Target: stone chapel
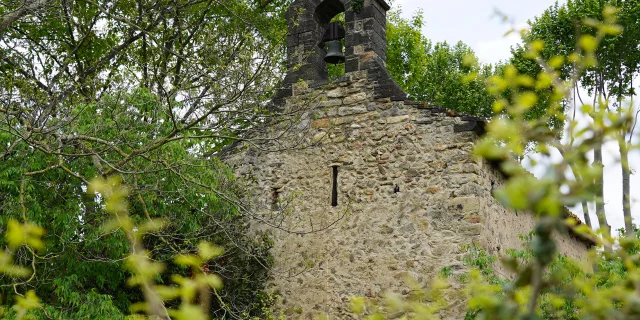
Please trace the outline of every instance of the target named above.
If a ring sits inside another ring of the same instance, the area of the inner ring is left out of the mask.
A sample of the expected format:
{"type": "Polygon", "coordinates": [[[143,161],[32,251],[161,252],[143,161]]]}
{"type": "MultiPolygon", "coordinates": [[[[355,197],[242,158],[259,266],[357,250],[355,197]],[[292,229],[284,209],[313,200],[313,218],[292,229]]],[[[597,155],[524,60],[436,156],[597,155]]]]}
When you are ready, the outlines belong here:
{"type": "MultiPolygon", "coordinates": [[[[296,0],[288,11],[289,33],[287,41],[288,72],[281,88],[272,101],[273,107],[283,117],[268,124],[250,139],[235,146],[226,159],[247,186],[249,203],[256,220],[255,232],[268,232],[274,241],[272,252],[275,259],[268,288],[281,295],[280,308],[290,318],[311,318],[320,313],[331,319],[349,319],[349,300],[353,295],[378,299],[387,291],[408,294],[407,276],[427,286],[444,268],[460,273],[466,268],[462,260],[470,247],[477,246],[496,256],[508,248],[523,248],[518,236],[527,234],[536,226],[533,214],[505,209],[492,197],[492,190],[504,182],[505,176],[497,167],[472,155],[474,143],[483,132],[485,120],[460,114],[425,103],[410,101],[386,70],[386,15],[389,5],[383,0],[296,0]],[[337,39],[344,45],[345,76],[329,82],[325,57],[328,53],[326,43],[337,39]],[[330,22],[332,17],[344,12],[344,24],[338,27],[330,22]]],[[[584,259],[592,242],[575,234],[556,234],[560,252],[572,258],[584,259]]],[[[447,318],[457,318],[464,314],[464,301],[452,299],[452,312],[447,318]]]]}

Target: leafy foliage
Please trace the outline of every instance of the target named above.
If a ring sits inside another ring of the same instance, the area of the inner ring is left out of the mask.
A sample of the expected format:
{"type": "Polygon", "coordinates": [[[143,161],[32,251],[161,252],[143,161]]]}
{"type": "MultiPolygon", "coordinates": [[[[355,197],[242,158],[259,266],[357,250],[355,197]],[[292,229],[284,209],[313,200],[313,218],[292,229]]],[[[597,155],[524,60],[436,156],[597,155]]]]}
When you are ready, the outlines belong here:
{"type": "MultiPolygon", "coordinates": [[[[640,12],[640,6],[637,1],[610,1],[570,0],[565,4],[552,6],[534,20],[529,22],[530,30],[524,34],[525,42],[536,46],[539,58],[548,61],[548,65],[554,69],[559,79],[569,81],[575,75],[579,76],[573,80],[573,94],[566,97],[563,106],[577,101],[584,105],[586,98],[580,89],[585,89],[593,99],[589,104],[593,106],[596,113],[600,109],[612,109],[621,113],[629,113],[623,101],[636,95],[633,82],[640,73],[640,55],[637,48],[640,44],[640,29],[637,23],[640,12]],[[606,34],[598,34],[598,20],[607,7],[616,7],[617,25],[608,25],[606,34]],[[584,58],[583,63],[575,63],[580,55],[584,58]],[[576,74],[576,69],[582,70],[576,74]]],[[[623,214],[625,218],[625,227],[630,237],[633,232],[631,225],[630,188],[629,179],[631,172],[628,162],[628,156],[633,127],[629,127],[611,138],[617,140],[620,150],[623,186],[623,214]]],[[[514,57],[510,61],[520,72],[534,78],[539,74],[545,75],[538,60],[530,58],[528,46],[520,45],[513,50],[514,57]]],[[[604,205],[601,199],[603,195],[602,175],[595,186],[599,191],[595,199],[599,225],[604,228],[608,228],[604,205]]],[[[537,114],[554,104],[549,100],[553,92],[545,88],[538,92],[537,114]]],[[[602,149],[598,146],[594,151],[594,166],[602,166],[602,149]]],[[[582,206],[587,224],[591,226],[586,199],[582,206]]],[[[573,172],[580,179],[579,172],[573,172]]],[[[591,116],[594,121],[598,118],[591,116]]]]}
{"type": "Polygon", "coordinates": [[[351,9],[353,12],[360,13],[364,6],[364,0],[355,0],[351,1],[351,9]]]}
{"type": "MultiPolygon", "coordinates": [[[[552,233],[566,232],[567,227],[588,236],[589,228],[576,227],[574,220],[564,219],[562,207],[573,205],[583,199],[595,198],[596,189],[592,187],[601,173],[601,167],[591,166],[585,158],[584,153],[601,147],[604,138],[627,126],[632,125],[630,114],[609,112],[604,108],[597,112],[593,111],[594,106],[587,105],[582,108],[594,116],[595,122],[576,131],[575,119],[569,120],[569,133],[574,139],[560,142],[546,125],[549,118],[567,119],[563,114],[562,101],[571,94],[576,80],[594,64],[595,51],[601,41],[609,35],[616,35],[620,29],[616,24],[615,8],[604,7],[604,22],[592,22],[596,36],[585,35],[578,41],[581,45],[574,54],[567,58],[575,67],[568,82],[561,80],[559,69],[563,66],[556,57],[545,60],[540,55],[545,46],[544,41],[533,41],[528,44],[525,56],[539,64],[542,70],[536,77],[537,81],[523,80],[532,77],[519,73],[515,67],[509,67],[508,77],[492,79],[491,84],[504,89],[520,84],[531,89],[512,93],[513,99],[498,106],[510,114],[509,118],[494,119],[487,127],[489,135],[478,145],[477,154],[500,162],[503,169],[511,176],[506,184],[498,193],[497,198],[508,206],[533,212],[539,217],[530,245],[531,259],[523,264],[514,259],[506,265],[516,274],[516,279],[505,285],[491,298],[473,295],[471,299],[481,311],[481,318],[500,319],[539,319],[542,314],[541,310],[546,292],[550,292],[547,297],[557,312],[562,312],[562,306],[575,304],[576,308],[573,312],[581,318],[606,319],[619,319],[635,315],[633,310],[626,308],[617,309],[616,305],[629,305],[635,298],[633,292],[620,285],[611,290],[596,290],[596,277],[585,277],[567,278],[577,272],[577,268],[568,267],[562,259],[558,260],[552,233]],[[550,161],[543,179],[533,179],[523,168],[511,164],[512,158],[522,156],[526,145],[531,142],[537,143],[539,152],[548,157],[550,148],[562,150],[564,156],[561,161],[550,161]],[[550,89],[550,103],[545,116],[535,120],[528,120],[525,115],[539,99],[537,91],[544,88],[550,89]],[[567,173],[570,167],[585,180],[579,181],[567,173]],[[560,261],[561,267],[554,267],[554,261],[560,261]],[[595,139],[585,139],[585,133],[595,139]],[[560,193],[561,186],[567,190],[560,193]],[[498,301],[497,293],[502,295],[498,301]]],[[[610,249],[607,258],[615,257],[631,263],[632,259],[622,250],[614,252],[610,249]]],[[[592,237],[607,249],[611,248],[612,240],[603,228],[603,239],[592,237]]],[[[630,269],[629,278],[635,272],[630,269]]]]}
{"type": "MultiPolygon", "coordinates": [[[[270,261],[268,239],[247,237],[248,212],[241,201],[243,191],[236,183],[231,170],[214,157],[223,147],[246,135],[249,129],[269,117],[265,104],[280,76],[286,1],[134,1],[97,2],[87,1],[50,1],[38,10],[30,10],[3,30],[0,46],[0,178],[0,230],[8,229],[13,220],[47,229],[40,252],[22,246],[12,254],[16,266],[29,269],[32,276],[23,279],[14,274],[0,278],[0,296],[8,306],[22,299],[21,295],[35,289],[42,300],[38,315],[57,318],[119,319],[128,313],[132,303],[144,300],[144,290],[126,285],[132,269],[124,268],[135,249],[123,227],[105,232],[101,227],[110,220],[101,198],[85,192],[93,178],[120,176],[129,188],[127,214],[136,226],[161,218],[166,228],[155,230],[140,239],[150,258],[165,265],[167,273],[154,280],[169,284],[171,274],[187,278],[195,271],[173,260],[173,256],[194,254],[202,240],[224,249],[224,254],[202,266],[221,277],[226,286],[217,290],[209,311],[210,316],[261,317],[265,301],[260,298],[270,261]]],[[[3,19],[16,7],[0,7],[3,19]]],[[[179,308],[179,301],[167,306],[179,308]]],[[[12,244],[9,238],[2,245],[12,244]]]]}
{"type": "MultiPolygon", "coordinates": [[[[529,43],[538,40],[550,45],[545,45],[539,53],[542,58],[549,60],[553,58],[552,64],[556,65],[561,79],[568,79],[573,73],[575,66],[570,63],[571,56],[580,52],[591,52],[592,55],[586,55],[588,66],[579,78],[580,86],[588,90],[590,94],[597,96],[600,91],[605,99],[613,96],[616,101],[619,97],[632,96],[634,90],[632,82],[640,67],[640,56],[637,52],[639,29],[637,25],[637,18],[640,13],[640,7],[636,1],[607,1],[571,0],[565,5],[556,5],[548,9],[530,23],[531,29],[526,34],[524,40],[529,43]],[[608,26],[608,36],[598,41],[595,26],[607,6],[616,7],[616,26],[608,26]],[[569,61],[562,57],[570,57],[569,61]]],[[[540,66],[525,56],[526,48],[521,45],[514,49],[515,56],[513,60],[521,72],[534,73],[541,71],[540,66]]]]}
{"type": "MultiPolygon", "coordinates": [[[[7,244],[5,250],[0,252],[0,277],[10,276],[22,278],[33,277],[34,275],[30,270],[15,264],[13,260],[14,253],[20,248],[24,248],[32,253],[43,248],[43,244],[42,237],[44,233],[43,229],[30,223],[22,224],[14,220],[9,220],[7,230],[4,234],[7,244]]],[[[25,295],[17,297],[11,309],[6,308],[4,304],[0,306],[0,316],[7,318],[11,317],[21,319],[30,311],[41,307],[39,299],[33,290],[29,290],[25,295]]]]}
{"type": "Polygon", "coordinates": [[[470,47],[461,42],[453,46],[446,43],[433,43],[421,34],[421,30],[424,24],[422,11],[418,11],[411,20],[402,18],[400,10],[389,13],[389,23],[387,27],[388,56],[387,67],[390,73],[412,100],[425,101],[451,109],[469,114],[490,117],[493,113],[491,107],[494,100],[493,96],[489,94],[482,79],[469,79],[467,75],[475,73],[487,79],[499,70],[499,66],[485,65],[472,65],[466,62],[478,60],[470,47]]]}

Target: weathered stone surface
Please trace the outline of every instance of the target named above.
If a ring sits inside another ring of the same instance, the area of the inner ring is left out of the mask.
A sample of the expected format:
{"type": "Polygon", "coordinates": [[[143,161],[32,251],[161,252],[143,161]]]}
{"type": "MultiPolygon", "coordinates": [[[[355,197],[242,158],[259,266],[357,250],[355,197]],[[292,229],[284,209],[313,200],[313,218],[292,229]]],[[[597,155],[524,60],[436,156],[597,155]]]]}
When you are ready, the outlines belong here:
{"type": "Polygon", "coordinates": [[[482,227],[484,227],[480,224],[468,224],[466,225],[460,225],[459,227],[459,231],[462,235],[471,236],[479,236],[482,232],[482,227]]]}
{"type": "Polygon", "coordinates": [[[366,93],[362,92],[354,94],[353,94],[345,98],[344,97],[343,103],[344,105],[348,105],[362,102],[366,100],[367,98],[366,93]]]}
{"type": "Polygon", "coordinates": [[[374,111],[375,112],[371,112],[364,114],[360,115],[355,118],[355,121],[359,122],[364,121],[375,119],[376,119],[379,117],[379,113],[374,111]]]}
{"type": "Polygon", "coordinates": [[[327,91],[327,97],[330,98],[342,98],[346,95],[346,91],[344,87],[340,87],[333,89],[334,90],[327,91]]]}
{"type": "Polygon", "coordinates": [[[439,187],[432,187],[427,189],[427,192],[432,194],[436,193],[442,189],[439,187]]]}
{"type": "MultiPolygon", "coordinates": [[[[294,114],[306,109],[317,116],[302,117],[300,124],[286,128],[290,131],[267,130],[261,148],[272,152],[253,152],[249,149],[228,158],[227,162],[237,166],[235,172],[246,180],[253,212],[281,228],[271,228],[259,223],[253,225],[254,232],[269,232],[274,239],[273,253],[275,261],[268,289],[280,292],[283,303],[280,307],[290,319],[312,319],[322,312],[330,319],[349,319],[349,298],[353,296],[381,298],[386,290],[404,294],[410,293],[403,280],[409,277],[428,284],[444,266],[463,273],[463,246],[478,245],[493,254],[509,248],[522,248],[518,234],[526,234],[535,227],[534,215],[505,209],[492,198],[492,189],[505,183],[502,175],[486,163],[473,163],[471,154],[482,120],[458,116],[453,112],[421,103],[405,103],[406,96],[385,70],[386,48],[386,12],[390,7],[382,0],[364,2],[365,6],[359,14],[350,10],[347,0],[339,1],[345,6],[335,5],[337,1],[295,0],[289,10],[289,34],[287,41],[287,75],[273,102],[294,114]],[[326,87],[317,87],[328,81],[323,51],[318,48],[318,30],[344,8],[347,33],[345,38],[346,74],[342,80],[326,87]],[[287,201],[287,216],[272,208],[273,187],[280,191],[280,198],[287,201]],[[331,206],[333,174],[337,170],[338,206],[331,206]],[[301,236],[288,230],[324,230],[301,236]],[[308,140],[315,145],[299,145],[308,140]],[[281,135],[279,141],[270,140],[281,135]]],[[[559,251],[574,258],[585,258],[586,245],[564,234],[558,234],[559,251]]],[[[438,315],[444,319],[460,319],[464,317],[465,304],[459,293],[450,295],[451,313],[438,315]]]]}
{"type": "Polygon", "coordinates": [[[320,119],[312,122],[311,127],[314,129],[322,128],[327,127],[329,126],[329,122],[330,123],[328,118],[324,118],[326,119],[320,119]]]}
{"type": "Polygon", "coordinates": [[[464,220],[470,223],[478,223],[482,222],[482,219],[481,215],[474,213],[475,214],[471,214],[464,217],[464,220]]]}
{"type": "Polygon", "coordinates": [[[408,115],[405,115],[401,116],[396,116],[387,118],[386,122],[389,124],[393,124],[403,122],[409,120],[410,117],[408,115]]]}
{"type": "Polygon", "coordinates": [[[458,198],[453,198],[448,201],[447,208],[452,212],[460,212],[464,213],[471,212],[478,212],[481,208],[481,199],[477,197],[462,197],[458,198]]]}
{"type": "MultiPolygon", "coordinates": [[[[460,266],[465,253],[463,246],[479,245],[490,253],[497,254],[497,249],[522,248],[518,234],[526,234],[536,226],[533,214],[506,210],[491,196],[492,189],[504,184],[504,178],[488,164],[473,159],[472,132],[453,133],[454,118],[395,101],[375,100],[369,84],[361,79],[367,75],[351,75],[349,81],[307,93],[311,98],[341,104],[332,108],[317,107],[308,111],[310,124],[296,133],[286,132],[278,142],[267,142],[260,147],[277,152],[240,151],[226,160],[236,167],[236,173],[245,179],[253,212],[286,230],[272,228],[257,222],[251,228],[256,232],[268,232],[274,240],[273,253],[275,261],[268,289],[280,292],[283,301],[282,310],[303,310],[288,316],[293,319],[312,317],[316,312],[326,313],[333,319],[348,319],[349,297],[367,295],[376,298],[388,291],[402,293],[406,288],[401,280],[408,275],[428,284],[444,266],[460,266]],[[329,93],[338,88],[352,93],[342,99],[356,96],[364,100],[344,107],[340,98],[328,98],[329,93]],[[279,198],[287,201],[286,216],[272,207],[273,188],[279,188],[279,198]],[[333,167],[337,168],[338,206],[332,207],[333,167]],[[300,236],[286,231],[320,230],[326,227],[323,231],[300,236]],[[315,145],[299,145],[300,141],[311,141],[315,145]],[[365,113],[347,114],[346,110],[355,110],[365,113]],[[375,111],[368,110],[366,106],[375,106],[375,111]],[[317,113],[324,118],[311,118],[317,113]]],[[[560,252],[578,259],[586,257],[586,245],[564,234],[558,234],[560,252]]],[[[308,107],[306,96],[287,105],[293,110],[308,107]]],[[[460,314],[451,314],[442,318],[459,319],[460,314]]],[[[267,136],[274,137],[281,133],[275,129],[267,136]]],[[[509,274],[497,264],[496,268],[504,274],[509,274]]]]}
{"type": "Polygon", "coordinates": [[[353,106],[351,107],[343,107],[338,109],[338,114],[342,116],[347,115],[359,114],[368,112],[366,106],[353,106]]]}
{"type": "Polygon", "coordinates": [[[416,124],[430,124],[434,122],[435,121],[431,118],[421,118],[416,120],[416,124]]]}
{"type": "Polygon", "coordinates": [[[341,134],[337,135],[330,136],[330,137],[333,143],[338,143],[342,142],[346,140],[346,136],[341,134]]]}
{"type": "Polygon", "coordinates": [[[316,143],[321,141],[325,138],[327,137],[327,133],[323,132],[322,132],[315,134],[312,139],[313,142],[316,143]]]}
{"type": "Polygon", "coordinates": [[[353,122],[354,118],[352,117],[339,117],[332,120],[332,125],[338,126],[339,125],[348,124],[352,122],[353,122]]]}
{"type": "Polygon", "coordinates": [[[380,229],[380,233],[383,234],[392,234],[394,231],[394,229],[386,225],[383,225],[380,229]]]}
{"type": "Polygon", "coordinates": [[[342,105],[342,100],[340,99],[325,99],[327,100],[320,101],[319,104],[320,107],[334,107],[342,105]]]}

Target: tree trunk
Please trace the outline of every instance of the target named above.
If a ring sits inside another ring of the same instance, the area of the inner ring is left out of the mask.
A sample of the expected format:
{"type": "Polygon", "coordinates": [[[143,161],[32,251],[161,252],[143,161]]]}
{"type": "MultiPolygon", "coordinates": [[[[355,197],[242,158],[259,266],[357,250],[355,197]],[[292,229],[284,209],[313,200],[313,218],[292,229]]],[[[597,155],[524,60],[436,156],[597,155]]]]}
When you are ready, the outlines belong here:
{"type": "Polygon", "coordinates": [[[634,230],[633,232],[631,211],[630,196],[630,173],[631,175],[628,159],[628,146],[624,136],[619,138],[620,156],[621,156],[622,178],[622,183],[623,195],[622,199],[623,207],[623,212],[625,224],[625,232],[627,237],[633,237],[634,230]]]}
{"type": "Polygon", "coordinates": [[[596,213],[599,223],[600,227],[604,230],[606,235],[610,236],[611,234],[610,226],[608,224],[605,212],[603,193],[604,185],[603,181],[604,177],[604,166],[602,162],[602,146],[600,143],[594,150],[594,160],[593,165],[601,168],[601,173],[596,179],[595,183],[596,189],[596,213]]]}
{"type": "MultiPolygon", "coordinates": [[[[584,199],[581,203],[584,215],[584,221],[585,223],[588,227],[593,229],[589,213],[588,202],[584,199]]],[[[575,178],[578,183],[583,183],[583,178],[581,174],[574,164],[569,164],[570,168],[575,178]]],[[[564,158],[565,154],[563,150],[559,150],[562,156],[563,156],[564,158]]]]}
{"type": "Polygon", "coordinates": [[[587,201],[583,201],[581,202],[584,215],[585,224],[590,228],[593,228],[592,225],[590,218],[589,212],[588,205],[587,201]]]}

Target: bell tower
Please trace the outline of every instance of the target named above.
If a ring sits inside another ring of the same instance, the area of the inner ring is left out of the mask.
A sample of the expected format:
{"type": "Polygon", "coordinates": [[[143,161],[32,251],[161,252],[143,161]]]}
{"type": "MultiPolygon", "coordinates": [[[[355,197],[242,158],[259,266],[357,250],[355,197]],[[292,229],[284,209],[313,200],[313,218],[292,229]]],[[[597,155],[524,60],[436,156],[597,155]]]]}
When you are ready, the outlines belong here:
{"type": "MultiPolygon", "coordinates": [[[[345,13],[344,55],[345,71],[346,75],[357,71],[365,72],[370,83],[374,84],[374,93],[376,98],[389,98],[393,100],[406,100],[406,95],[390,76],[386,68],[386,13],[391,7],[383,0],[296,0],[290,7],[287,13],[289,35],[287,39],[287,73],[281,89],[274,98],[274,102],[278,104],[285,98],[293,95],[292,85],[300,80],[304,80],[312,87],[318,87],[328,83],[327,63],[325,59],[327,52],[324,43],[334,24],[330,23],[332,18],[341,13],[345,13]]],[[[335,51],[335,46],[328,46],[335,51]]]]}

